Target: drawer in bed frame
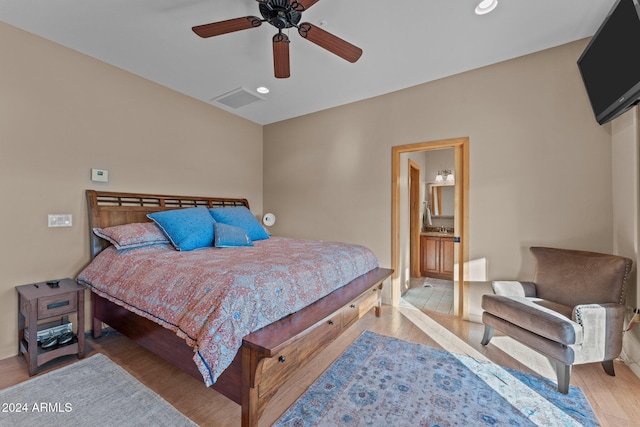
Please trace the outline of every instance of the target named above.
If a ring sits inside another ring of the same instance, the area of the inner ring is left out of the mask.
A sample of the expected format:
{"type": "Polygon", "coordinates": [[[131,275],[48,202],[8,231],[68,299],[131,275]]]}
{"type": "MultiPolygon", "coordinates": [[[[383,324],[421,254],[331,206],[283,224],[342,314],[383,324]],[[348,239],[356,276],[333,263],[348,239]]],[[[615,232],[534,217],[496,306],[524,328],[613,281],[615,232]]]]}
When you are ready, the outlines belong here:
{"type": "Polygon", "coordinates": [[[262,398],[271,392],[273,393],[295,373],[295,369],[304,365],[334,340],[355,321],[365,314],[368,310],[360,312],[357,307],[364,304],[369,310],[377,305],[380,293],[378,287],[374,287],[370,291],[325,318],[295,337],[293,341],[285,344],[272,356],[266,359],[262,366],[261,381],[259,387],[259,397],[262,398]]]}

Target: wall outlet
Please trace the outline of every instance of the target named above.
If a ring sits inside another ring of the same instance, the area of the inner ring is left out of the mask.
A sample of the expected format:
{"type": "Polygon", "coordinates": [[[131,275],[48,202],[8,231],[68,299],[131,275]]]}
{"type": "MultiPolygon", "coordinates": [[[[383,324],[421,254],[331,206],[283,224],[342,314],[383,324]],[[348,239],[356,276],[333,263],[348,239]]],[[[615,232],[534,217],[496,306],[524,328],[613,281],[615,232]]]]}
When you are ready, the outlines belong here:
{"type": "Polygon", "coordinates": [[[48,227],[72,227],[72,214],[48,214],[48,227]]]}

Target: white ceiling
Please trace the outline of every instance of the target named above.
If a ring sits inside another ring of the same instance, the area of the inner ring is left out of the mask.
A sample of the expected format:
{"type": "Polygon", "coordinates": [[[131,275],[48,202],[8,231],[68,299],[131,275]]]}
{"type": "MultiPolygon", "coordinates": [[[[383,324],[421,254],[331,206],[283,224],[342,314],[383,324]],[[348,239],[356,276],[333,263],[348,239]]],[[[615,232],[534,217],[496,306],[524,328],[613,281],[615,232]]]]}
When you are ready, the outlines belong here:
{"type": "Polygon", "coordinates": [[[191,30],[192,26],[249,15],[260,16],[256,0],[0,0],[0,20],[63,45],[260,124],[267,124],[387,93],[569,42],[593,35],[616,0],[500,0],[496,11],[484,16],[474,15],[474,9],[480,0],[321,0],[302,14],[302,20],[318,26],[323,21],[322,28],[362,48],[364,52],[359,61],[352,64],[301,38],[295,29],[290,30],[291,78],[274,79],[271,38],[278,30],[266,23],[257,28],[205,39],[196,36],[191,30]],[[211,99],[241,87],[253,91],[259,86],[267,86],[271,91],[260,101],[235,109],[222,106],[211,99]]]}

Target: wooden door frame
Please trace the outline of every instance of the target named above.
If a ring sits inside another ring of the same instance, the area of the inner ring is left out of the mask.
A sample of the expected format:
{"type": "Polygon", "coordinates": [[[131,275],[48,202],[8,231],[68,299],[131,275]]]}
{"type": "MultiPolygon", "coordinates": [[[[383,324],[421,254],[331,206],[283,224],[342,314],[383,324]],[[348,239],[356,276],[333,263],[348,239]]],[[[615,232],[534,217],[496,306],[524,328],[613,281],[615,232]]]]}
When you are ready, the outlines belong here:
{"type": "Polygon", "coordinates": [[[467,318],[468,312],[463,284],[465,279],[464,274],[464,267],[468,260],[468,218],[469,214],[468,203],[469,173],[469,137],[457,138],[392,147],[392,226],[391,257],[392,267],[394,271],[391,283],[391,301],[393,305],[398,305],[401,297],[400,268],[400,196],[401,189],[400,182],[400,154],[437,149],[454,148],[454,168],[456,180],[454,210],[455,214],[454,223],[456,237],[460,237],[460,243],[456,243],[457,279],[454,283],[454,315],[467,318]]]}
{"type": "Polygon", "coordinates": [[[410,251],[410,277],[421,277],[420,264],[420,233],[421,229],[420,222],[420,214],[421,210],[420,203],[420,166],[409,158],[408,162],[409,196],[410,251]]]}

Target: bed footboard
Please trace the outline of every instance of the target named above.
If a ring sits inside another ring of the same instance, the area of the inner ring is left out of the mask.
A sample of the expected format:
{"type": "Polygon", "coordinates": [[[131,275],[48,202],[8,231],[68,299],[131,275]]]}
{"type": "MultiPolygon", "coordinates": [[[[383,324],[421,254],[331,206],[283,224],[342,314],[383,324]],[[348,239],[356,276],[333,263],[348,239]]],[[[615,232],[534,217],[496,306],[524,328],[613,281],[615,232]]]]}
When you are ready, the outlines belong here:
{"type": "Polygon", "coordinates": [[[243,373],[242,380],[242,427],[257,426],[258,421],[268,402],[283,384],[308,362],[332,342],[352,324],[373,308],[378,318],[380,314],[382,284],[391,274],[393,270],[378,268],[356,279],[346,286],[335,291],[326,297],[292,315],[247,336],[243,339],[242,356],[243,373]]]}

